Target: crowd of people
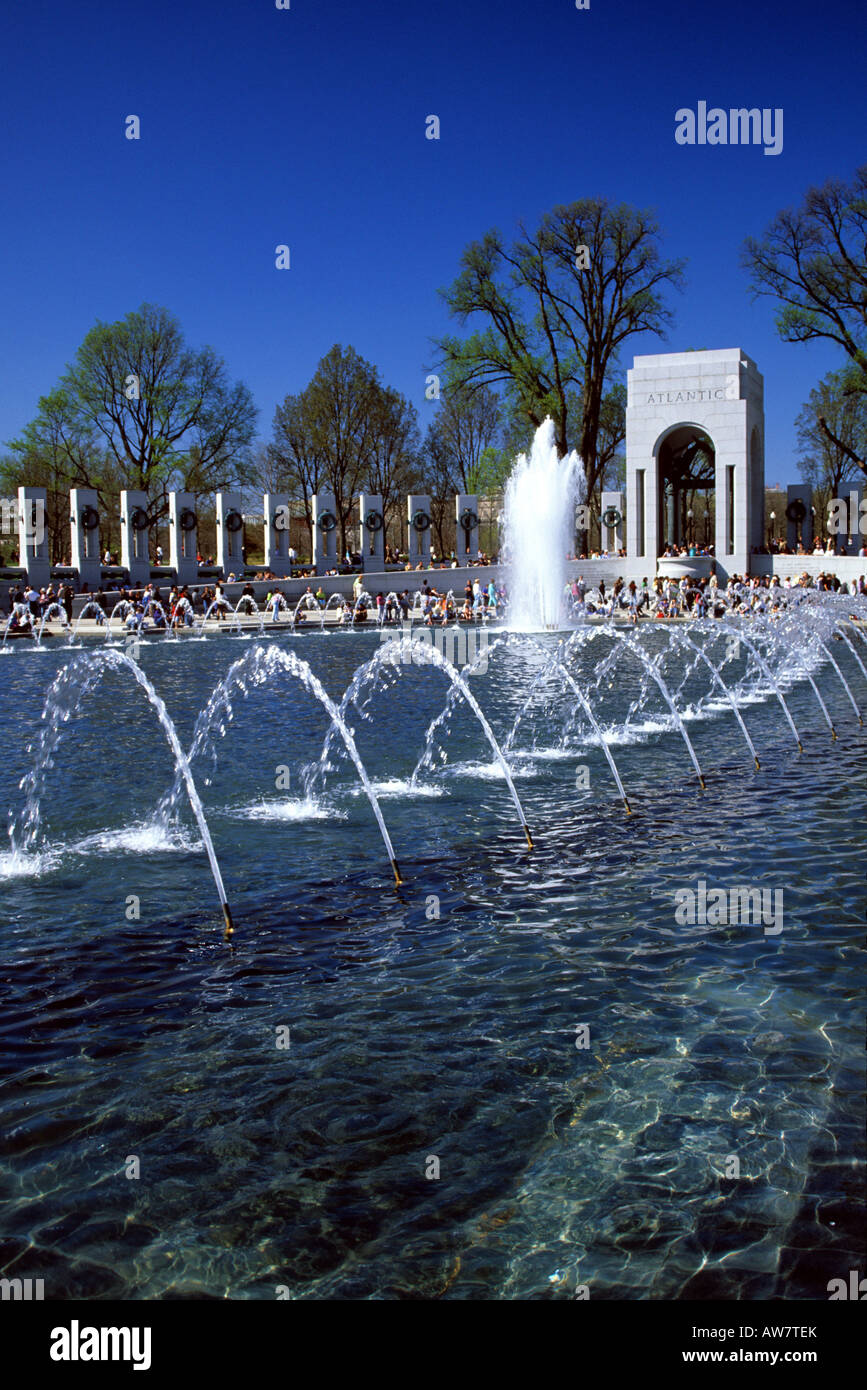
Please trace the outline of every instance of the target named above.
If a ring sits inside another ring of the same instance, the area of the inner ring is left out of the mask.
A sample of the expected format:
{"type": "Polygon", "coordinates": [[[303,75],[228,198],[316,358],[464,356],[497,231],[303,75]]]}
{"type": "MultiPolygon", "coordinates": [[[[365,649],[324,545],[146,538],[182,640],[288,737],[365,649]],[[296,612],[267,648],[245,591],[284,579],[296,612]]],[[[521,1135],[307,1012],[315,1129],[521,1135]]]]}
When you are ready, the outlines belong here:
{"type": "Polygon", "coordinates": [[[702,617],[721,617],[729,613],[773,615],[785,608],[795,595],[809,589],[867,599],[867,578],[863,573],[857,580],[841,581],[832,573],[823,573],[814,578],[805,572],[797,579],[777,576],[749,577],[733,574],[723,586],[714,574],[708,578],[682,577],[678,579],[657,576],[651,583],[645,576],[639,583],[618,578],[609,591],[603,581],[590,590],[581,576],[566,585],[564,596],[567,613],[573,618],[584,616],[614,616],[618,612],[636,624],[643,617],[660,620],[689,616],[702,617]]]}
{"type": "MultiPolygon", "coordinates": [[[[573,621],[596,617],[624,617],[635,624],[642,619],[721,616],[731,613],[778,613],[803,589],[837,593],[862,600],[867,599],[867,566],[859,578],[846,582],[830,572],[793,578],[732,576],[722,584],[716,576],[644,579],[589,585],[581,574],[564,586],[562,618],[573,621]]],[[[487,584],[478,576],[466,580],[462,597],[451,589],[439,590],[429,578],[419,590],[370,594],[364,589],[363,575],[356,575],[350,597],[335,591],[328,595],[321,579],[315,590],[309,584],[300,599],[286,593],[277,583],[266,591],[263,608],[273,624],[289,620],[296,627],[322,623],[325,609],[338,624],[360,626],[372,621],[384,626],[411,621],[433,624],[489,622],[508,615],[509,599],[506,587],[492,578],[487,584]]],[[[230,618],[235,610],[260,611],[253,584],[249,580],[231,604],[222,580],[195,591],[173,583],[164,591],[153,581],[142,591],[130,591],[124,586],[83,595],[87,606],[78,610],[101,626],[116,613],[127,631],[142,632],[194,627],[197,615],[220,623],[230,618]]],[[[45,619],[56,616],[72,622],[74,591],[69,583],[38,589],[24,582],[9,590],[9,632],[14,636],[33,635],[45,619]]]]}

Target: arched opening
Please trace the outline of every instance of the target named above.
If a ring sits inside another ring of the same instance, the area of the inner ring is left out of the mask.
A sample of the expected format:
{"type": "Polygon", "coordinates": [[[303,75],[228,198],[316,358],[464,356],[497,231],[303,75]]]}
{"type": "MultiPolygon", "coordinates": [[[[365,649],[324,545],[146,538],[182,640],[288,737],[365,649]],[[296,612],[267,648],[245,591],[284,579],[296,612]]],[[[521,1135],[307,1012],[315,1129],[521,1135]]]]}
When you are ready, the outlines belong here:
{"type": "Polygon", "coordinates": [[[713,441],[703,427],[692,423],[683,423],[675,426],[664,436],[657,449],[658,469],[658,554],[664,554],[666,550],[693,549],[698,553],[713,547],[715,529],[715,479],[716,457],[713,441]]]}

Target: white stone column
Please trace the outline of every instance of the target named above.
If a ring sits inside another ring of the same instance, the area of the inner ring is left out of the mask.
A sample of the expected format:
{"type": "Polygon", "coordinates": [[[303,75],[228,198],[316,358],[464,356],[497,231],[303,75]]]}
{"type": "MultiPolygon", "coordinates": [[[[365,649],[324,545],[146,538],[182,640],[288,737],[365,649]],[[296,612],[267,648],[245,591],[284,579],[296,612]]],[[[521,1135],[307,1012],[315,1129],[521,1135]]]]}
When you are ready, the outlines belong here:
{"type": "Polygon", "coordinates": [[[318,574],[327,569],[337,568],[338,515],[334,493],[320,490],[312,498],[313,524],[313,558],[314,570],[318,574]]]}
{"type": "Polygon", "coordinates": [[[102,559],[100,551],[100,534],[98,504],[98,495],[95,490],[86,488],[75,488],[70,491],[71,564],[78,572],[79,585],[87,584],[92,592],[101,588],[102,570],[102,559]]]}
{"type": "Polygon", "coordinates": [[[431,533],[430,498],[426,495],[409,495],[408,500],[408,512],[409,560],[414,566],[420,562],[425,568],[430,565],[431,533]]]}
{"type": "Polygon", "coordinates": [[[236,492],[221,492],[216,493],[216,563],[222,570],[222,576],[225,581],[230,572],[239,576],[243,566],[244,525],[241,494],[236,492]]]}
{"type": "Polygon", "coordinates": [[[290,500],[288,495],[264,493],[264,561],[266,569],[278,577],[288,577],[291,573],[291,566],[288,554],[290,543],[290,500]]]}
{"type": "Polygon", "coordinates": [[[623,548],[624,518],[623,494],[619,491],[602,491],[601,498],[600,528],[603,549],[616,552],[623,548]],[[616,512],[620,519],[612,526],[605,525],[605,514],[610,510],[616,512]]]}
{"type": "Polygon", "coordinates": [[[19,486],[17,500],[17,518],[19,553],[19,566],[26,570],[28,582],[37,589],[48,586],[50,579],[50,561],[47,530],[47,490],[42,487],[19,486]]]}
{"type": "Polygon", "coordinates": [[[129,573],[131,585],[135,588],[146,586],[150,580],[150,555],[149,550],[150,530],[147,521],[149,503],[147,495],[144,491],[122,490],[120,494],[121,563],[129,573]]]}
{"type": "Polygon", "coordinates": [[[197,518],[195,507],[195,495],[187,492],[169,492],[169,503],[170,564],[175,573],[179,585],[196,583],[198,579],[197,518]]]}
{"type": "Polygon", "coordinates": [[[459,567],[465,567],[472,562],[470,558],[478,554],[478,530],[479,526],[478,509],[478,495],[457,494],[455,498],[456,536],[456,556],[459,567]]]}
{"type": "Polygon", "coordinates": [[[385,519],[381,496],[361,493],[360,501],[359,550],[362,556],[362,566],[365,571],[385,571],[385,519]]]}

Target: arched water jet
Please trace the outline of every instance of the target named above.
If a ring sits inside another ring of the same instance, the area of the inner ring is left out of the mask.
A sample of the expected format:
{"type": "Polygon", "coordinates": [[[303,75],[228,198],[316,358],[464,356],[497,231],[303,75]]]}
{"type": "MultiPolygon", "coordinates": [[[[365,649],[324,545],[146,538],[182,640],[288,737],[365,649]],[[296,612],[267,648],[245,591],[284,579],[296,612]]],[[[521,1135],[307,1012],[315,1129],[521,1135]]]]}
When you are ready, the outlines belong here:
{"type": "MultiPolygon", "coordinates": [[[[861,659],[853,643],[845,631],[845,627],[852,624],[845,624],[841,619],[838,623],[839,634],[848,647],[852,655],[862,672],[867,681],[867,669],[861,659]]],[[[867,639],[863,639],[866,643],[867,639]]]]}
{"type": "MultiPolygon", "coordinates": [[[[373,687],[382,669],[382,663],[376,660],[378,653],[355,669],[352,680],[345,690],[338,707],[339,716],[345,720],[350,705],[354,706],[360,716],[364,718],[363,707],[358,702],[364,687],[369,684],[373,687]]],[[[326,733],[318,761],[314,764],[305,782],[305,790],[311,795],[315,783],[324,773],[337,727],[332,723],[326,733]]],[[[365,703],[373,696],[372,687],[365,703]]]]}
{"type": "Polygon", "coordinates": [[[371,668],[388,663],[394,664],[402,659],[405,652],[409,652],[411,664],[431,664],[442,670],[449,680],[460,689],[461,694],[480,724],[505,778],[530,850],[534,848],[532,837],[506,760],[486,717],[455,666],[436,647],[412,637],[400,638],[396,636],[378,650],[368,664],[371,668]]]}
{"type": "Polygon", "coordinates": [[[818,644],[825,653],[828,659],[842,683],[860,725],[863,726],[863,718],[860,710],[855,700],[847,680],[833,655],[826,644],[822,639],[818,638],[818,644]]]}
{"type": "Polygon", "coordinates": [[[260,610],[253,597],[248,594],[243,594],[234,608],[232,619],[228,631],[230,636],[236,632],[242,635],[242,627],[240,614],[243,606],[245,616],[249,617],[251,613],[255,613],[259,620],[259,636],[264,638],[264,615],[260,610]]]}
{"type": "MultiPolygon", "coordinates": [[[[463,670],[464,676],[472,676],[484,660],[489,660],[500,646],[531,646],[544,655],[549,656],[541,644],[522,632],[503,632],[501,636],[495,638],[487,649],[483,645],[463,670]]],[[[448,719],[460,694],[460,689],[455,684],[449,692],[445,705],[436,718],[429,723],[422,754],[416,765],[410,780],[416,786],[423,766],[432,766],[429,757],[433,735],[448,719]]],[[[503,746],[503,753],[509,752],[509,738],[503,746]]],[[[532,688],[536,688],[537,677],[532,688]]]]}
{"type": "Polygon", "coordinates": [[[0,645],[0,650],[5,650],[7,639],[11,624],[16,617],[21,618],[25,616],[31,619],[29,626],[29,635],[34,636],[32,621],[32,617],[28,605],[24,603],[16,603],[13,606],[4,628],[4,632],[3,641],[0,645]]]}
{"type": "Polygon", "coordinates": [[[601,747],[616,782],[627,813],[631,815],[631,808],[612,754],[591,708],[589,701],[579,687],[569,671],[560,660],[555,660],[555,667],[572,690],[580,702],[585,711],[600,742],[601,747]]]}
{"type": "MultiPolygon", "coordinates": [[[[437,729],[449,719],[455,704],[460,696],[460,690],[458,686],[451,684],[445,705],[438,715],[431,722],[426,732],[423,752],[416,765],[410,779],[411,786],[417,786],[423,766],[430,767],[430,755],[433,737],[437,729]]],[[[473,675],[483,659],[489,659],[501,645],[511,645],[515,640],[521,642],[521,637],[510,634],[502,634],[489,647],[480,649],[475,655],[472,661],[462,668],[462,673],[467,676],[473,675]]],[[[532,643],[535,647],[540,644],[532,643]]]]}
{"type": "MultiPolygon", "coordinates": [[[[193,626],[194,633],[197,632],[200,634],[200,640],[205,640],[205,626],[211,614],[216,607],[221,610],[227,607],[225,600],[214,599],[208,606],[207,610],[203,612],[202,616],[198,623],[193,626]]],[[[183,622],[182,613],[187,610],[182,608],[179,600],[178,609],[178,616],[172,622],[183,622]]]]}
{"type": "Polygon", "coordinates": [[[382,628],[385,622],[385,615],[389,607],[390,601],[394,600],[393,607],[399,614],[399,599],[398,594],[394,591],[390,591],[386,594],[378,619],[379,627],[382,628]]]}
{"type": "Polygon", "coordinates": [[[71,632],[68,645],[72,645],[77,636],[80,625],[89,610],[94,609],[105,618],[105,615],[101,605],[94,600],[89,600],[84,606],[78,616],[74,628],[71,632]]]}
{"type": "MultiPolygon", "coordinates": [[[[562,638],[553,654],[550,655],[548,665],[538,672],[531,685],[514,720],[504,745],[504,752],[508,753],[512,746],[516,735],[518,726],[532,702],[539,686],[548,676],[555,660],[564,661],[565,656],[572,651],[578,638],[583,643],[599,635],[602,629],[598,628],[581,628],[571,635],[564,646],[562,638]]],[[[540,646],[539,642],[533,645],[540,646]]]]}
{"type": "Polygon", "coordinates": [[[41,646],[42,637],[45,625],[53,613],[59,614],[61,618],[62,626],[68,630],[70,626],[65,610],[57,603],[51,603],[43,613],[36,640],[37,647],[41,646]]]}
{"type": "Polygon", "coordinates": [[[642,662],[651,677],[658,686],[675,719],[698,777],[702,790],[706,790],[706,783],[694,749],[667,685],[646,653],[627,635],[623,633],[617,633],[617,640],[625,644],[642,662]]]}
{"type": "Polygon", "coordinates": [[[783,641],[789,653],[794,656],[802,671],[803,675],[809,683],[811,687],[830,730],[833,742],[837,739],[836,731],[828,710],[814,679],[807,666],[802,653],[795,643],[794,639],[789,637],[784,628],[780,627],[768,632],[768,635],[779,641],[783,641]]]}
{"type": "MultiPolygon", "coordinates": [[[[198,718],[188,757],[192,760],[202,749],[208,737],[211,706],[225,699],[233,683],[238,683],[248,667],[254,665],[254,674],[267,676],[271,670],[280,669],[298,679],[323,706],[338,729],[354,765],[378,825],[389,859],[397,886],[402,882],[392,843],[379,803],[359,754],[352,734],[345,724],[337,707],[307,663],[293,653],[275,647],[267,648],[257,647],[238,659],[212,693],[198,718]]],[[[171,816],[177,796],[178,784],[177,779],[167,797],[159,804],[158,813],[165,821],[171,816]]]]}
{"type": "MultiPolygon", "coordinates": [[[[322,610],[322,618],[320,626],[320,631],[324,630],[325,623],[325,619],[332,605],[336,601],[343,609],[347,605],[343,595],[339,593],[333,593],[328,597],[327,601],[322,610]]],[[[341,616],[341,624],[344,618],[341,616]]]]}
{"type": "Polygon", "coordinates": [[[362,590],[354,604],[352,615],[352,623],[355,624],[359,608],[363,606],[368,613],[375,606],[372,598],[368,591],[362,590]]]}
{"type": "MultiPolygon", "coordinates": [[[[220,900],[225,926],[225,940],[229,939],[235,931],[221,873],[202,805],[188,762],[181,747],[177,732],[164,703],[139,665],[127,653],[117,650],[104,650],[82,659],[88,662],[97,661],[101,667],[128,671],[142,689],[155,712],[173,753],[178,774],[182,777],[207,855],[220,900]]],[[[40,769],[34,771],[29,789],[38,795],[38,771],[53,764],[53,755],[59,743],[61,730],[58,724],[46,748],[40,769]]],[[[26,832],[22,848],[32,849],[39,822],[38,814],[25,819],[26,832]]],[[[52,687],[52,693],[57,692],[63,683],[75,670],[77,663],[73,662],[71,667],[63,667],[52,687]]],[[[90,688],[101,673],[97,667],[86,681],[86,689],[90,688]]],[[[10,828],[10,839],[15,849],[14,829],[10,828]]]]}
{"type": "Polygon", "coordinates": [[[305,613],[314,607],[318,614],[319,608],[314,599],[311,604],[310,600],[312,596],[305,592],[298,600],[293,611],[292,620],[293,629],[297,627],[298,619],[298,615],[303,606],[305,613]]]}
{"type": "MultiPolygon", "coordinates": [[[[555,671],[574,694],[584,710],[599,741],[600,746],[608,763],[628,815],[632,812],[618,769],[587,697],[558,656],[563,644],[559,643],[552,656],[537,640],[524,633],[506,633],[495,641],[486,652],[479,652],[462,674],[471,674],[483,657],[490,657],[497,647],[504,644],[508,646],[529,646],[549,658],[546,666],[533,682],[532,693],[538,688],[540,678],[555,671]]],[[[445,708],[430,725],[426,734],[425,751],[412,774],[411,783],[415,783],[426,760],[433,735],[446,718],[451,709],[452,695],[458,692],[454,686],[445,708]]],[[[517,725],[517,719],[512,728],[511,738],[517,725]]]]}
{"type": "Polygon", "coordinates": [[[737,704],[729,688],[723,680],[719,672],[704,651],[678,628],[667,628],[666,633],[670,641],[675,638],[688,645],[703,660],[710,670],[713,677],[724,693],[740,726],[753,759],[756,771],[760,770],[760,762],[755,748],[737,704]]]}
{"type": "MultiPolygon", "coordinates": [[[[803,747],[799,732],[792,717],[781,689],[767,661],[758,650],[754,643],[742,633],[738,632],[736,638],[742,642],[752,654],[771,685],[782,708],[796,741],[799,753],[803,753],[803,747]]],[[[724,634],[715,629],[703,628],[717,638],[724,634]]]]}
{"type": "Polygon", "coordinates": [[[122,599],[115,605],[107,619],[105,636],[106,644],[109,643],[111,636],[111,626],[115,615],[119,609],[123,610],[121,617],[121,622],[123,622],[129,610],[134,606],[129,600],[122,599]]]}

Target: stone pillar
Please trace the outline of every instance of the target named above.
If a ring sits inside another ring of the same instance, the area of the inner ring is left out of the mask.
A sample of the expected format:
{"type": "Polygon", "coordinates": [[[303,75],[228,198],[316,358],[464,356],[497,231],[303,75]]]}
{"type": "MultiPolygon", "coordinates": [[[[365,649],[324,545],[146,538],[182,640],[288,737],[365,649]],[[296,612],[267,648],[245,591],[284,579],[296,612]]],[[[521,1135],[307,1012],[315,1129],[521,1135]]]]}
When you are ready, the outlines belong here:
{"type": "Polygon", "coordinates": [[[148,497],[144,491],[122,490],[120,494],[121,564],[129,573],[131,586],[137,588],[146,586],[150,580],[150,560],[149,549],[150,529],[147,522],[148,508],[148,497]]]}
{"type": "Polygon", "coordinates": [[[264,494],[264,562],[267,569],[280,578],[288,577],[291,573],[291,566],[288,554],[290,543],[290,500],[288,495],[276,494],[264,494]]]}
{"type": "Polygon", "coordinates": [[[381,496],[361,493],[360,501],[359,550],[362,556],[362,568],[366,571],[385,571],[385,533],[384,514],[381,496]]]}
{"type": "Polygon", "coordinates": [[[738,353],[735,359],[725,363],[725,394],[714,407],[709,430],[715,445],[716,530],[715,539],[715,556],[726,575],[749,573],[753,548],[765,545],[764,502],[764,471],[762,378],[753,364],[738,353]]]}
{"type": "Polygon", "coordinates": [[[805,551],[811,551],[813,542],[812,487],[806,483],[798,483],[787,486],[786,527],[786,543],[790,552],[797,553],[798,532],[805,551]]]}
{"type": "Polygon", "coordinates": [[[602,491],[601,496],[600,531],[602,544],[602,549],[616,552],[623,548],[624,520],[623,493],[619,491],[602,491]],[[612,526],[606,525],[604,520],[605,514],[610,510],[616,512],[620,519],[612,526]]]}
{"type": "Polygon", "coordinates": [[[102,559],[100,551],[100,535],[97,491],[86,488],[75,488],[70,491],[71,564],[78,572],[79,586],[86,584],[92,592],[101,588],[102,570],[102,559]]]}
{"type": "Polygon", "coordinates": [[[479,524],[477,495],[458,494],[455,499],[456,513],[456,556],[459,567],[464,567],[471,563],[471,558],[478,553],[478,532],[479,524]]]}
{"type": "Polygon", "coordinates": [[[197,520],[194,495],[186,492],[169,492],[170,565],[174,571],[179,585],[196,583],[198,579],[197,520]]]}
{"type": "Polygon", "coordinates": [[[26,570],[28,582],[38,590],[50,583],[50,562],[46,519],[47,513],[47,490],[41,487],[19,486],[17,501],[17,520],[19,551],[19,566],[26,570]]]}
{"type": "Polygon", "coordinates": [[[236,492],[217,492],[216,497],[216,563],[221,568],[224,581],[231,572],[238,578],[243,568],[244,525],[241,494],[236,492]]]}
{"type": "Polygon", "coordinates": [[[319,490],[312,498],[313,524],[313,561],[314,569],[317,574],[337,567],[337,554],[338,522],[336,501],[333,493],[319,490]]]}
{"type": "Polygon", "coordinates": [[[430,500],[429,496],[411,495],[408,498],[408,512],[409,562],[414,566],[421,562],[424,567],[430,567],[430,543],[431,537],[430,500]]]}

